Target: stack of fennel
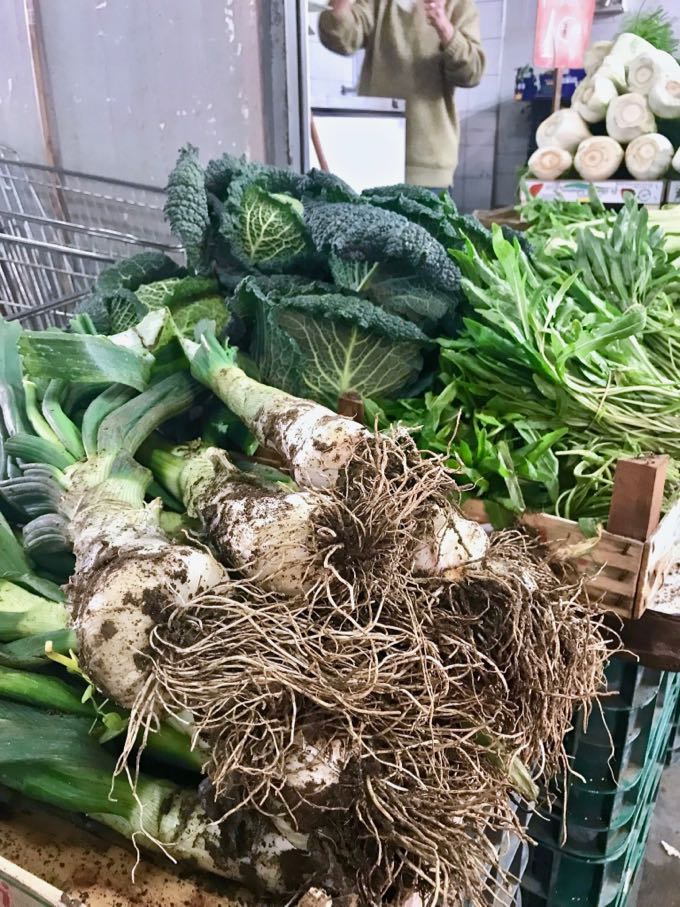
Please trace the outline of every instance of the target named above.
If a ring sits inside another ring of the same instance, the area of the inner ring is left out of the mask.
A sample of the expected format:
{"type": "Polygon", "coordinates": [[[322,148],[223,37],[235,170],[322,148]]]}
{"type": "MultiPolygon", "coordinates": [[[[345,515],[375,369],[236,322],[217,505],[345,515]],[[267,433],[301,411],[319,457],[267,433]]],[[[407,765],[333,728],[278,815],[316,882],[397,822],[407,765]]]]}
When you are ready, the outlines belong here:
{"type": "Polygon", "coordinates": [[[78,331],[29,332],[0,321],[2,442],[0,494],[0,783],[54,806],[88,814],[148,847],[246,884],[256,899],[290,903],[314,885],[336,898],[354,895],[360,904],[484,902],[489,866],[499,859],[486,834],[488,829],[517,829],[510,796],[535,797],[537,781],[566,766],[562,742],[575,706],[587,705],[601,687],[607,645],[591,610],[551,571],[528,541],[512,531],[489,539],[459,514],[455,482],[438,458],[421,458],[412,439],[397,429],[382,435],[249,377],[247,361],[200,323],[194,341],[179,330],[169,310],[160,307],[117,336],[97,335],[86,317],[75,320],[78,331]],[[207,417],[217,399],[259,445],[278,451],[286,474],[260,470],[219,447],[207,417]]]}
{"type": "Polygon", "coordinates": [[[539,179],[552,180],[565,176],[573,169],[586,181],[610,180],[623,166],[631,178],[642,180],[660,180],[671,170],[680,171],[680,63],[677,58],[678,40],[674,35],[672,18],[660,7],[628,17],[622,31],[614,42],[597,42],[585,55],[586,78],[575,89],[570,108],[556,111],[537,128],[536,139],[538,148],[529,161],[529,171],[539,179]]]}

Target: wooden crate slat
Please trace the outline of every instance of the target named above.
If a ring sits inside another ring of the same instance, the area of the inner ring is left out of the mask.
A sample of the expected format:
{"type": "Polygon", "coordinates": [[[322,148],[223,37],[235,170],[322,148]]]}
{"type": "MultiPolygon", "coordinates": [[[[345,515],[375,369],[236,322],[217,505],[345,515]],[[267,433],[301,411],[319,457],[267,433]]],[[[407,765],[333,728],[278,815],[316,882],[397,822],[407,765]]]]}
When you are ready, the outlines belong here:
{"type": "Polygon", "coordinates": [[[639,549],[627,553],[614,550],[604,550],[599,546],[593,550],[590,556],[593,562],[604,567],[615,568],[628,571],[636,574],[639,569],[641,561],[641,553],[639,549]]]}
{"type": "MultiPolygon", "coordinates": [[[[602,607],[628,618],[639,618],[663,583],[668,572],[677,563],[680,550],[680,501],[663,519],[647,541],[604,530],[592,549],[588,551],[588,540],[576,522],[549,514],[537,513],[525,513],[520,522],[537,533],[546,545],[554,552],[577,546],[576,556],[565,562],[575,577],[584,578],[584,587],[591,600],[599,602],[602,607]]],[[[488,522],[483,500],[469,499],[462,508],[467,517],[482,523],[488,522]]]]}

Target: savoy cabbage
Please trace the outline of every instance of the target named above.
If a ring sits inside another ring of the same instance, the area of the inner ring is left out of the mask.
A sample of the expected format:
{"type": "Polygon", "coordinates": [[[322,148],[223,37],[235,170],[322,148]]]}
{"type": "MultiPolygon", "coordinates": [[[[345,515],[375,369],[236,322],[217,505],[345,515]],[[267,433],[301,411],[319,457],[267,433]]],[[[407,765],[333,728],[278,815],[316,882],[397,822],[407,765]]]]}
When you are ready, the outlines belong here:
{"type": "Polygon", "coordinates": [[[405,393],[421,376],[424,365],[424,353],[432,346],[429,337],[416,325],[388,312],[359,296],[344,294],[321,283],[284,285],[247,277],[239,287],[233,305],[238,314],[251,323],[249,353],[258,367],[262,380],[295,394],[310,397],[335,408],[339,397],[347,391],[388,397],[405,393]]]}

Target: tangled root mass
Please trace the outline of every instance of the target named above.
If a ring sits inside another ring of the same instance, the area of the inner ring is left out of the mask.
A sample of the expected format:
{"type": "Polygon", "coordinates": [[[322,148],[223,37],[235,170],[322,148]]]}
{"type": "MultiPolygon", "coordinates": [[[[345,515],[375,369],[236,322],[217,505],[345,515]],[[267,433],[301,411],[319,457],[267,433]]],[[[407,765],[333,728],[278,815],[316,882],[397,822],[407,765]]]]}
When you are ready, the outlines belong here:
{"type": "Polygon", "coordinates": [[[318,522],[319,551],[327,569],[323,580],[299,601],[284,600],[240,581],[227,582],[177,607],[168,607],[150,637],[151,682],[138,701],[132,733],[161,707],[171,713],[189,710],[210,748],[209,774],[225,814],[252,808],[274,817],[316,859],[316,877],[299,880],[302,887],[315,883],[337,895],[358,892],[363,905],[395,902],[418,889],[425,904],[484,905],[490,869],[499,860],[487,836],[490,829],[519,831],[511,802],[510,761],[517,752],[524,762],[548,774],[566,764],[562,740],[577,705],[588,704],[601,688],[607,649],[593,610],[577,601],[577,590],[564,584],[520,533],[499,534],[485,560],[468,566],[458,581],[417,580],[409,567],[437,508],[450,508],[456,484],[438,459],[423,459],[407,437],[362,440],[318,522]]]}

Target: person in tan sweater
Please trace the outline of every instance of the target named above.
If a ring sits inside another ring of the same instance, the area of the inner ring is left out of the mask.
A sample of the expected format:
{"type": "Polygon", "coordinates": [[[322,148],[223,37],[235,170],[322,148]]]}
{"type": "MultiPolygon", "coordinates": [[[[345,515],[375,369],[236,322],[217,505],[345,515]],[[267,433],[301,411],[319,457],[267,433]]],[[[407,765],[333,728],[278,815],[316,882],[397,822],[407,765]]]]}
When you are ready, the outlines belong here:
{"type": "Polygon", "coordinates": [[[404,98],[406,102],[406,181],[438,190],[450,187],[458,159],[459,123],[454,100],[454,90],[478,85],[484,72],[485,58],[480,39],[479,17],[474,0],[330,0],[330,8],[322,13],[319,19],[320,39],[326,48],[343,55],[350,55],[363,48],[366,52],[359,85],[359,94],[364,96],[404,98]]]}

